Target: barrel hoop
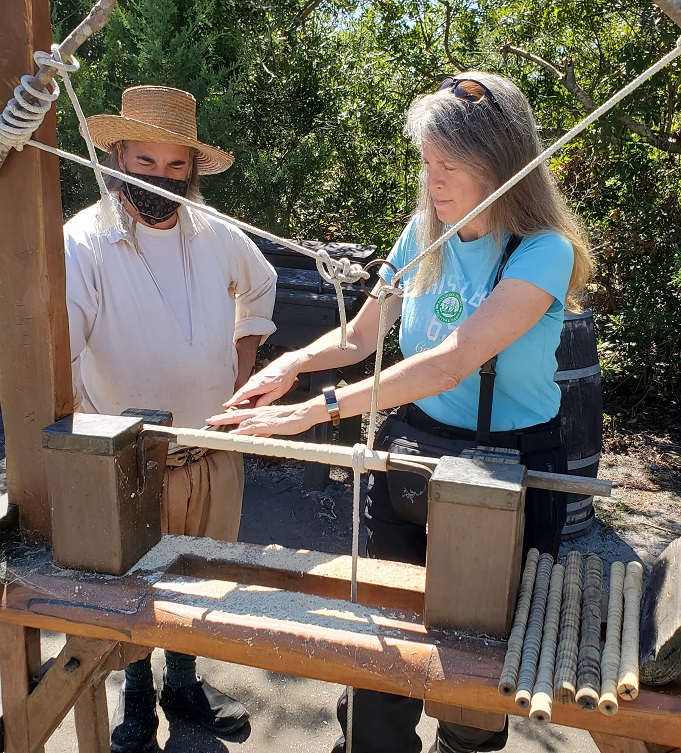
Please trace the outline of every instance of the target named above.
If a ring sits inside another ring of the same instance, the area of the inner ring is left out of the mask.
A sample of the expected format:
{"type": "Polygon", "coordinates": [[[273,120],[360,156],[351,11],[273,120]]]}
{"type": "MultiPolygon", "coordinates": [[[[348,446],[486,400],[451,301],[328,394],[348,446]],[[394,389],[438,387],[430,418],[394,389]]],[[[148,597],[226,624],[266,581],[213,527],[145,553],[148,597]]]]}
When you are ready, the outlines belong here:
{"type": "Polygon", "coordinates": [[[576,369],[561,371],[556,371],[554,375],[554,382],[569,381],[573,381],[600,374],[601,372],[600,364],[597,364],[580,369],[576,369]]]}
{"type": "Polygon", "coordinates": [[[595,520],[595,516],[593,515],[584,520],[574,524],[566,524],[562,530],[562,536],[565,537],[575,536],[584,532],[590,528],[595,520]]]}
{"type": "Polygon", "coordinates": [[[601,455],[600,451],[595,454],[585,458],[579,458],[572,460],[568,459],[567,466],[568,470],[572,470],[582,468],[599,462],[601,455]]]}

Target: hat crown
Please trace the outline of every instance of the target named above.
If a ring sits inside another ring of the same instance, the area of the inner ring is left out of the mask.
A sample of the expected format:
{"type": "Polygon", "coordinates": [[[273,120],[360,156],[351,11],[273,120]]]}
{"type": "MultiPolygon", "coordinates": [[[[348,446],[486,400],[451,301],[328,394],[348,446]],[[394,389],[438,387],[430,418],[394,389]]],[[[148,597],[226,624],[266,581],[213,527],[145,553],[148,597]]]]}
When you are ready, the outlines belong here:
{"type": "Polygon", "coordinates": [[[196,109],[196,101],[193,95],[188,92],[170,87],[152,86],[145,85],[128,88],[122,94],[121,116],[163,129],[192,140],[197,140],[196,109]]]}

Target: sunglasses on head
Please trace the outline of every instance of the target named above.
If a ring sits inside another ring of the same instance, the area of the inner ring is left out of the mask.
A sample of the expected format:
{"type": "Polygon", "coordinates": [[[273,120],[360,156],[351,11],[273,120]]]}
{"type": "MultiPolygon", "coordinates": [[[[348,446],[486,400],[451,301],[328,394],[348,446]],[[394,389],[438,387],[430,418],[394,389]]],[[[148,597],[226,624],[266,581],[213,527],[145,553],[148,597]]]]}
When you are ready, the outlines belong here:
{"type": "Polygon", "coordinates": [[[503,114],[501,108],[495,99],[491,91],[483,84],[472,79],[460,79],[449,77],[442,82],[437,91],[450,90],[455,97],[473,103],[477,103],[486,98],[499,112],[503,114]]]}

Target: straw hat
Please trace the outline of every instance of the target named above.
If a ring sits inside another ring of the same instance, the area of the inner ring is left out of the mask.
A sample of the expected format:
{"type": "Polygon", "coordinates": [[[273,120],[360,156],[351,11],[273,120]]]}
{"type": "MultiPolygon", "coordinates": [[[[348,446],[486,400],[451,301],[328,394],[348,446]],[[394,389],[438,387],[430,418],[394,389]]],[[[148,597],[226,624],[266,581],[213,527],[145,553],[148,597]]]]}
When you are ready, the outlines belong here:
{"type": "Polygon", "coordinates": [[[232,155],[217,148],[205,145],[197,140],[196,113],[196,100],[190,93],[174,88],[144,85],[126,89],[123,93],[121,115],[97,115],[86,118],[94,145],[107,152],[111,152],[116,142],[126,140],[184,145],[196,149],[199,174],[212,174],[221,172],[230,167],[234,160],[232,155]]]}

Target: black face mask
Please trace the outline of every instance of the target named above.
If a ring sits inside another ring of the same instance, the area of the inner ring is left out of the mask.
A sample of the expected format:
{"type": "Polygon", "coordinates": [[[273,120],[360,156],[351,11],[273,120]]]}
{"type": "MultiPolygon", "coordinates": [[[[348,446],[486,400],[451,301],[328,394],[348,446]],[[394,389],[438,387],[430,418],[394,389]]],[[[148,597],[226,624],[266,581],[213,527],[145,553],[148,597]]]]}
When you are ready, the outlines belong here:
{"type": "MultiPolygon", "coordinates": [[[[141,187],[127,183],[123,183],[123,192],[130,202],[138,211],[142,219],[151,226],[170,219],[181,204],[161,196],[141,187]]],[[[131,173],[126,173],[132,177],[140,179],[162,189],[170,191],[182,197],[186,195],[189,185],[189,180],[180,180],[159,176],[131,173]]]]}

